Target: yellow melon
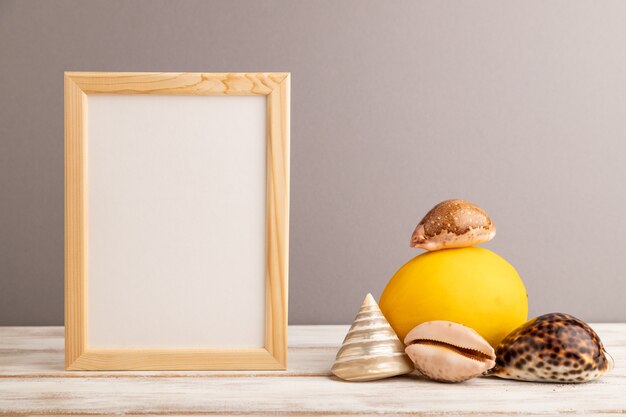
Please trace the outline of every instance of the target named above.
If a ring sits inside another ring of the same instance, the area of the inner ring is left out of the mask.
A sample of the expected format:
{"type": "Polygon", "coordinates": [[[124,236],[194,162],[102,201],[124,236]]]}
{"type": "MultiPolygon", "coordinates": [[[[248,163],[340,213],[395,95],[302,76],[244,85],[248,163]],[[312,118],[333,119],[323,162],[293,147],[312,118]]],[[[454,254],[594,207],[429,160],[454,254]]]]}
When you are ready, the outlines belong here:
{"type": "Polygon", "coordinates": [[[402,341],[412,328],[424,322],[434,320],[444,320],[456,322],[474,329],[494,346],[510,332],[527,320],[528,308],[526,289],[516,270],[504,259],[493,252],[483,248],[473,247],[457,248],[424,253],[414,258],[399,269],[387,285],[380,299],[379,307],[402,341]]]}

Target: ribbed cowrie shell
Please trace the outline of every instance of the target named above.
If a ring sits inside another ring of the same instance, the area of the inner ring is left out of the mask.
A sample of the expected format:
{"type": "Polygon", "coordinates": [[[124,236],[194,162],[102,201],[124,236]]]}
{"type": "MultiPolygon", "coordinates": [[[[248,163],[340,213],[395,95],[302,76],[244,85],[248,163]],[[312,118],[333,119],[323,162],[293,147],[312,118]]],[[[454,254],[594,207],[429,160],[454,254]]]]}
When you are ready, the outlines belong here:
{"type": "Polygon", "coordinates": [[[490,344],[472,329],[457,323],[446,321],[429,321],[421,324],[411,330],[407,335],[404,341],[406,347],[405,351],[414,363],[416,368],[424,375],[434,380],[445,382],[461,382],[480,375],[495,366],[495,353],[490,344]]]}

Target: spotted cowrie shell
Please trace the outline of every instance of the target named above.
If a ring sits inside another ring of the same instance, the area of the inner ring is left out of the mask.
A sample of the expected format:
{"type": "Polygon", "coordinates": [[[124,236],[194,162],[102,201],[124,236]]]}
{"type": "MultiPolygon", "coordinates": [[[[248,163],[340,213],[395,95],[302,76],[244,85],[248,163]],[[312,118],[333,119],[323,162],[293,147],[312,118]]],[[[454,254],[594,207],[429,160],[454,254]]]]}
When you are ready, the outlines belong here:
{"type": "Polygon", "coordinates": [[[489,241],[496,235],[496,227],[485,211],[477,205],[461,199],[454,199],[441,202],[431,209],[418,224],[411,238],[410,247],[421,248],[432,251],[448,248],[455,248],[471,246],[489,241]]]}
{"type": "Polygon", "coordinates": [[[421,324],[411,330],[404,339],[406,347],[405,351],[413,362],[417,370],[427,377],[437,381],[446,382],[462,382],[482,374],[494,366],[496,357],[494,350],[488,342],[472,329],[457,323],[446,321],[429,321],[421,324]]]}
{"type": "Polygon", "coordinates": [[[489,371],[489,375],[497,376],[501,378],[540,382],[579,383],[594,380],[609,372],[613,367],[613,359],[605,350],[603,344],[597,334],[585,323],[571,315],[559,313],[549,313],[530,320],[516,329],[503,339],[496,349],[496,367],[489,371]]]}

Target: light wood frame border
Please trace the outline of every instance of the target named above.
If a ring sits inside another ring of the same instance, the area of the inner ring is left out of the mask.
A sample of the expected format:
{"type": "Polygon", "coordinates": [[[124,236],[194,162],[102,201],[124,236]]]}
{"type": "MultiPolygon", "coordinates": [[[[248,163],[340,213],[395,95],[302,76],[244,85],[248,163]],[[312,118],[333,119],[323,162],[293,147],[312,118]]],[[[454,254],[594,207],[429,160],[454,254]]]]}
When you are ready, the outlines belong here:
{"type": "Polygon", "coordinates": [[[65,368],[69,370],[280,370],[286,369],[287,353],[287,333],[289,214],[290,73],[136,73],[66,72],[64,76],[65,116],[65,368]],[[86,289],[89,281],[86,272],[87,201],[86,164],[87,122],[87,96],[97,94],[209,95],[214,96],[241,95],[262,95],[267,97],[267,170],[266,203],[266,283],[265,348],[235,349],[90,349],[87,345],[87,302],[86,289]]]}

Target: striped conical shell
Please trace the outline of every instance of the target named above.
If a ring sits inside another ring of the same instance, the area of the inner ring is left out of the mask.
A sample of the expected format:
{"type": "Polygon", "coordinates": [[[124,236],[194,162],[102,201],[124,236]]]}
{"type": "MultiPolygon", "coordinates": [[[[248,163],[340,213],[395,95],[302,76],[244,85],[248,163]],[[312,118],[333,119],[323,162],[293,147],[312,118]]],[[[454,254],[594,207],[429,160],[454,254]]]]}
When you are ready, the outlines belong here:
{"type": "Polygon", "coordinates": [[[409,373],[414,370],[414,365],[404,352],[405,346],[399,339],[381,311],[371,294],[368,294],[363,302],[359,311],[336,356],[331,372],[339,378],[350,381],[366,381],[380,379],[409,373]]]}

